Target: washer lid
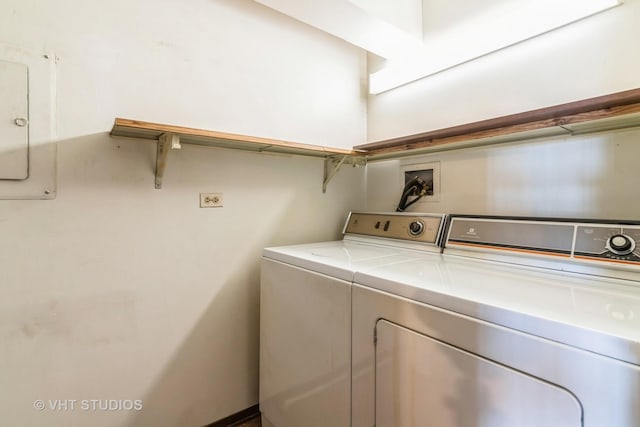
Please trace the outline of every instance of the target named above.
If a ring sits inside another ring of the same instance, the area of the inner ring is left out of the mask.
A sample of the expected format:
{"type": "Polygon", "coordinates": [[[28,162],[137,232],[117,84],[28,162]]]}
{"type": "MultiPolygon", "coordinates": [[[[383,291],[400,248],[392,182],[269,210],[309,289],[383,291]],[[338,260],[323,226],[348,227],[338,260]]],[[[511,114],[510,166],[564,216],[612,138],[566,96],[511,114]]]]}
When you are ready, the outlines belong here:
{"type": "Polygon", "coordinates": [[[640,365],[640,289],[637,282],[617,279],[608,279],[570,273],[553,272],[537,268],[450,257],[437,260],[433,256],[432,260],[411,260],[381,267],[371,266],[361,268],[355,275],[353,282],[514,329],[640,365]]]}
{"type": "Polygon", "coordinates": [[[263,249],[263,257],[276,260],[313,271],[351,282],[355,271],[366,265],[378,265],[403,261],[420,257],[428,257],[429,255],[419,251],[397,247],[347,240],[297,245],[267,248],[263,249]]]}

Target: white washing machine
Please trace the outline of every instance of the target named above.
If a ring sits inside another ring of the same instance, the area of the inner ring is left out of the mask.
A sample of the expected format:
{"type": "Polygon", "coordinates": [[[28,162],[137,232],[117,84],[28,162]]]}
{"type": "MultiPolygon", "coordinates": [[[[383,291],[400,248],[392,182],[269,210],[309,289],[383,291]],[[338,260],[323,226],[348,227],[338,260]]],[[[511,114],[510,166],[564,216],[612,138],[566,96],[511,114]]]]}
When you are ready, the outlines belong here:
{"type": "Polygon", "coordinates": [[[263,426],[290,427],[349,427],[351,423],[351,288],[354,273],[362,267],[380,265],[414,259],[439,258],[441,250],[438,245],[443,235],[444,215],[392,213],[394,214],[351,213],[345,225],[343,240],[339,241],[270,248],[264,250],[261,267],[260,360],[260,404],[263,426]]]}
{"type": "Polygon", "coordinates": [[[352,289],[352,383],[354,427],[394,427],[417,426],[456,427],[640,427],[640,225],[630,224],[462,217],[453,217],[449,224],[443,257],[437,261],[411,260],[383,266],[366,266],[356,272],[352,289]]]}

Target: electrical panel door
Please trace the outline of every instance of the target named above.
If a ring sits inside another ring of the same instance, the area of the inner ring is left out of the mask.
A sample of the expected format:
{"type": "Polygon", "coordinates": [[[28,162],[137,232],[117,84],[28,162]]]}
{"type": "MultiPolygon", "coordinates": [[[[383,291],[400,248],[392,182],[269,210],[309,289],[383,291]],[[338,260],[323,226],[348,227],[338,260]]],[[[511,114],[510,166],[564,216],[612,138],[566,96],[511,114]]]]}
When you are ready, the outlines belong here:
{"type": "Polygon", "coordinates": [[[0,180],[22,180],[28,178],[29,144],[28,101],[28,69],[26,65],[7,61],[0,61],[0,180]]]}

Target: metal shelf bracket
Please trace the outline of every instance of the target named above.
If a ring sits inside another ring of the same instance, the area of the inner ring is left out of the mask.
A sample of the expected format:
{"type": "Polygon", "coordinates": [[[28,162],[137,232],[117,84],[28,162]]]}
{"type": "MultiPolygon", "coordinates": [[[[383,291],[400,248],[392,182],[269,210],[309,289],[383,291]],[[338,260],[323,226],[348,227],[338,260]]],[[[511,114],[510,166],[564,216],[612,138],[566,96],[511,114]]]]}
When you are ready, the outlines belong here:
{"type": "Polygon", "coordinates": [[[324,163],[324,176],[322,189],[323,193],[326,193],[327,186],[331,179],[336,175],[343,164],[350,164],[354,167],[361,166],[366,164],[366,157],[362,156],[342,155],[333,155],[325,158],[324,163]]]}
{"type": "Polygon", "coordinates": [[[155,176],[155,189],[161,189],[163,177],[167,165],[168,155],[169,151],[173,149],[181,149],[180,136],[176,134],[165,133],[160,136],[157,145],[156,167],[155,176]]]}

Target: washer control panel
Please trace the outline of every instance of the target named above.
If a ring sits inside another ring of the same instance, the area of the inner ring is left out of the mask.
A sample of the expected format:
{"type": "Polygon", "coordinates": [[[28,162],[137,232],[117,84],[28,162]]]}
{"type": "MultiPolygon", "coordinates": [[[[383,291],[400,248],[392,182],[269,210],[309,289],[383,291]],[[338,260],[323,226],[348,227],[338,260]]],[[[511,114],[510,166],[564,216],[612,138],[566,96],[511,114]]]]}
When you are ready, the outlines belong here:
{"type": "Polygon", "coordinates": [[[444,222],[445,215],[439,214],[417,214],[395,213],[362,213],[352,212],[349,216],[343,233],[347,234],[380,237],[410,241],[415,241],[434,245],[438,245],[444,222]]]}
{"type": "Polygon", "coordinates": [[[409,223],[408,230],[410,235],[415,237],[419,236],[423,233],[425,228],[424,223],[424,222],[418,219],[417,219],[409,223]]]}

